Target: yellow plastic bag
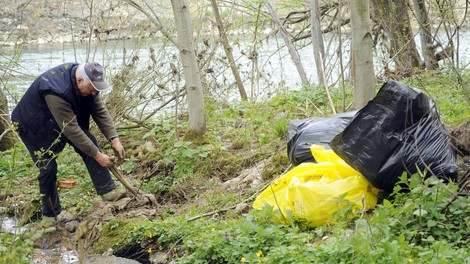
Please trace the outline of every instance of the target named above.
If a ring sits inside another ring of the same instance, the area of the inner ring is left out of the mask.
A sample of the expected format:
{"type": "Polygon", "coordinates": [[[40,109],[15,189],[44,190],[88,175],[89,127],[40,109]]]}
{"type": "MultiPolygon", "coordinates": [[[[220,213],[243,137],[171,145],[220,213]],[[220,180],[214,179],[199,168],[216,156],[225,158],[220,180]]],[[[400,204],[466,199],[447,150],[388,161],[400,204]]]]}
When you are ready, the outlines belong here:
{"type": "Polygon", "coordinates": [[[376,207],[378,189],[372,186],[365,177],[348,165],[338,156],[331,150],[325,150],[322,146],[314,145],[310,148],[317,163],[302,163],[297,166],[275,181],[262,192],[254,201],[253,206],[256,209],[260,209],[266,204],[272,205],[274,210],[280,210],[286,220],[289,221],[288,215],[292,215],[292,219],[299,222],[305,223],[310,226],[320,226],[325,224],[331,220],[335,212],[346,204],[345,201],[351,202],[355,208],[362,209],[370,209],[376,207]]]}

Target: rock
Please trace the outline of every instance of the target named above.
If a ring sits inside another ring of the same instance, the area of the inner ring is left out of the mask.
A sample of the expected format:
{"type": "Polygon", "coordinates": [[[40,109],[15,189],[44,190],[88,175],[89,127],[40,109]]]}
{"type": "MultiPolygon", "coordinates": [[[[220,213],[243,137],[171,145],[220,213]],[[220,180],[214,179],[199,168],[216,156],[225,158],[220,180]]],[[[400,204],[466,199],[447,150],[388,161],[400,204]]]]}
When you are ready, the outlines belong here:
{"type": "Polygon", "coordinates": [[[235,209],[235,213],[240,214],[246,213],[248,212],[250,208],[248,204],[246,203],[241,203],[237,204],[237,205],[235,209]]]}
{"type": "Polygon", "coordinates": [[[28,31],[29,29],[30,28],[24,25],[18,25],[16,28],[16,30],[19,30],[28,31]]]}
{"type": "Polygon", "coordinates": [[[114,256],[89,256],[84,258],[81,263],[88,264],[140,264],[140,263],[134,260],[122,258],[114,256]]]}
{"type": "Polygon", "coordinates": [[[64,223],[69,222],[75,220],[75,216],[70,212],[68,211],[64,211],[57,216],[57,221],[60,222],[64,223]]]}
{"type": "Polygon", "coordinates": [[[150,259],[149,257],[150,263],[157,264],[161,264],[168,263],[167,255],[166,252],[158,252],[151,254],[150,259]]]}
{"type": "Polygon", "coordinates": [[[79,263],[79,259],[78,258],[73,251],[69,250],[64,250],[56,248],[57,249],[35,249],[32,255],[32,259],[30,263],[47,263],[68,264],[79,263]]]}
{"type": "Polygon", "coordinates": [[[66,230],[71,233],[72,233],[77,229],[78,223],[77,221],[72,221],[65,223],[65,227],[64,225],[65,230],[66,230]]]}
{"type": "Polygon", "coordinates": [[[32,231],[31,240],[35,241],[34,242],[33,244],[35,248],[44,249],[53,249],[58,247],[62,241],[61,238],[60,232],[58,231],[56,227],[50,227],[43,229],[39,227],[37,227],[30,231],[32,231]]]}
{"type": "Polygon", "coordinates": [[[259,187],[263,181],[261,173],[263,170],[266,164],[270,160],[265,160],[258,163],[254,166],[250,168],[242,170],[238,177],[228,180],[221,185],[226,189],[231,191],[242,190],[247,188],[248,186],[255,189],[259,187]]]}

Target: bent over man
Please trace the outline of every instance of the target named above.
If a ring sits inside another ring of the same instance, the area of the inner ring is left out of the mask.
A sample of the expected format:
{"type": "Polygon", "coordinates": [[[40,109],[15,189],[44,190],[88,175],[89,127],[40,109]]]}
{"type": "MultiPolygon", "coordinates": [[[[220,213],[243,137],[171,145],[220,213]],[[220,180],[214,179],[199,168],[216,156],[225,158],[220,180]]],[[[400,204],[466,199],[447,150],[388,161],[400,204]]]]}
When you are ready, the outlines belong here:
{"type": "Polygon", "coordinates": [[[103,67],[98,63],[92,62],[82,64],[68,63],[57,66],[47,71],[35,79],[12,112],[12,120],[18,127],[18,132],[40,172],[38,178],[41,197],[43,218],[41,222],[42,226],[50,226],[55,224],[55,217],[62,211],[57,190],[57,170],[56,155],[64,149],[65,145],[69,143],[81,157],[86,165],[97,194],[101,196],[103,200],[113,201],[120,194],[114,190],[116,186],[107,168],[113,165],[111,157],[100,151],[96,140],[89,130],[90,118],[91,116],[105,137],[109,139],[116,156],[120,159],[124,158],[124,149],[119,139],[113,122],[99,95],[100,92],[108,88],[103,73],[103,67]]]}

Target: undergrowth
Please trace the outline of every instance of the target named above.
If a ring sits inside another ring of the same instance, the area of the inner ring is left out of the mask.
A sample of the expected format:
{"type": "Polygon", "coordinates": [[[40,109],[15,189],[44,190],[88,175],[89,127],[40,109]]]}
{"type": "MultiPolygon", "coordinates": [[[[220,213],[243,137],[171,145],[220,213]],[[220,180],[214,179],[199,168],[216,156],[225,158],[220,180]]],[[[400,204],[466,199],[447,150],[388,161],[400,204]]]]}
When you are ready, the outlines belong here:
{"type": "MultiPolygon", "coordinates": [[[[334,223],[315,228],[307,228],[298,223],[288,226],[275,222],[276,214],[270,207],[260,211],[250,210],[244,214],[230,213],[188,221],[190,217],[234,205],[254,194],[257,190],[229,192],[220,188],[219,183],[237,177],[242,170],[268,159],[273,162],[260,173],[267,182],[283,173],[289,164],[285,151],[287,129],[291,120],[333,114],[324,90],[307,87],[301,90],[288,92],[261,103],[242,102],[231,106],[220,106],[216,100],[207,100],[207,131],[201,143],[184,140],[186,121],[182,119],[175,123],[175,117],[170,115],[152,122],[150,131],[120,131],[129,157],[120,167],[135,185],[145,192],[154,194],[162,204],[185,204],[185,209],[176,215],[176,208],[167,208],[166,213],[153,221],[134,221],[122,222],[118,219],[111,220],[103,229],[102,239],[96,247],[100,253],[113,245],[113,241],[119,241],[120,246],[137,248],[149,257],[156,252],[162,253],[167,261],[173,260],[179,263],[410,263],[469,263],[469,197],[457,196],[457,185],[444,184],[434,179],[423,181],[419,173],[408,180],[402,179],[411,191],[406,193],[397,190],[392,199],[385,200],[371,212],[363,214],[346,207],[337,212],[334,223]],[[191,203],[203,196],[205,202],[198,204],[191,203]],[[123,226],[127,232],[119,232],[123,226]],[[111,242],[108,237],[116,238],[111,242]]],[[[466,90],[455,82],[451,74],[440,76],[422,75],[406,80],[406,84],[427,91],[438,104],[442,119],[445,123],[456,125],[470,119],[470,110],[466,90]]],[[[17,200],[28,201],[40,198],[35,177],[37,172],[24,147],[19,143],[14,150],[3,152],[0,160],[1,194],[8,192],[17,200]]],[[[92,184],[78,156],[69,147],[59,157],[59,178],[78,178],[78,188],[59,190],[64,210],[72,209],[81,218],[90,212],[92,199],[96,198],[92,184]]],[[[32,250],[32,242],[23,236],[0,233],[0,263],[28,263],[32,250]]],[[[347,97],[343,100],[340,89],[331,89],[337,112],[352,101],[351,91],[347,89],[347,97]]],[[[6,206],[7,199],[2,199],[2,208],[6,206]]],[[[14,209],[7,214],[15,215],[14,209]]],[[[38,220],[32,218],[24,222],[38,220]]]]}
{"type": "MultiPolygon", "coordinates": [[[[366,263],[465,263],[470,261],[469,245],[470,209],[470,197],[457,196],[457,186],[453,184],[445,184],[434,178],[423,180],[423,175],[415,174],[410,179],[402,178],[402,187],[405,183],[411,191],[403,194],[398,188],[390,200],[385,200],[372,211],[363,215],[359,211],[344,207],[345,212],[338,212],[334,223],[315,228],[308,228],[296,223],[290,226],[276,222],[276,212],[267,206],[262,210],[252,210],[243,216],[227,219],[201,219],[188,222],[184,216],[164,219],[163,221],[143,222],[133,227],[125,236],[129,244],[146,246],[141,250],[147,252],[157,251],[166,252],[164,257],[167,261],[175,260],[179,263],[366,263]]],[[[111,221],[104,230],[115,230],[119,228],[119,222],[111,221]]]]}

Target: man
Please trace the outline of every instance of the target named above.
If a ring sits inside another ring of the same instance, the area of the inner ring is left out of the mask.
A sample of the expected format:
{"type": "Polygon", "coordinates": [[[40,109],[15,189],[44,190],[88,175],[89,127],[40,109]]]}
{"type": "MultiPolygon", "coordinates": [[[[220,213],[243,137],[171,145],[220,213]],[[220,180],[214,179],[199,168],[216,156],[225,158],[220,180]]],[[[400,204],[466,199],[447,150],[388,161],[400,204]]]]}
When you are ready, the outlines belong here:
{"type": "Polygon", "coordinates": [[[112,201],[122,194],[114,190],[116,186],[107,168],[113,165],[113,159],[99,150],[95,137],[90,133],[89,128],[90,117],[92,117],[105,137],[109,139],[116,156],[120,159],[124,158],[125,151],[119,139],[112,120],[99,95],[100,92],[108,88],[103,73],[103,68],[99,63],[89,62],[84,64],[70,63],[57,66],[44,73],[35,80],[26,92],[12,112],[12,121],[18,128],[18,132],[40,172],[38,178],[41,197],[43,218],[41,222],[42,226],[51,226],[55,224],[55,217],[62,211],[57,190],[57,171],[56,154],[62,151],[67,143],[74,147],[75,151],[82,157],[97,193],[106,201],[112,201]]]}

